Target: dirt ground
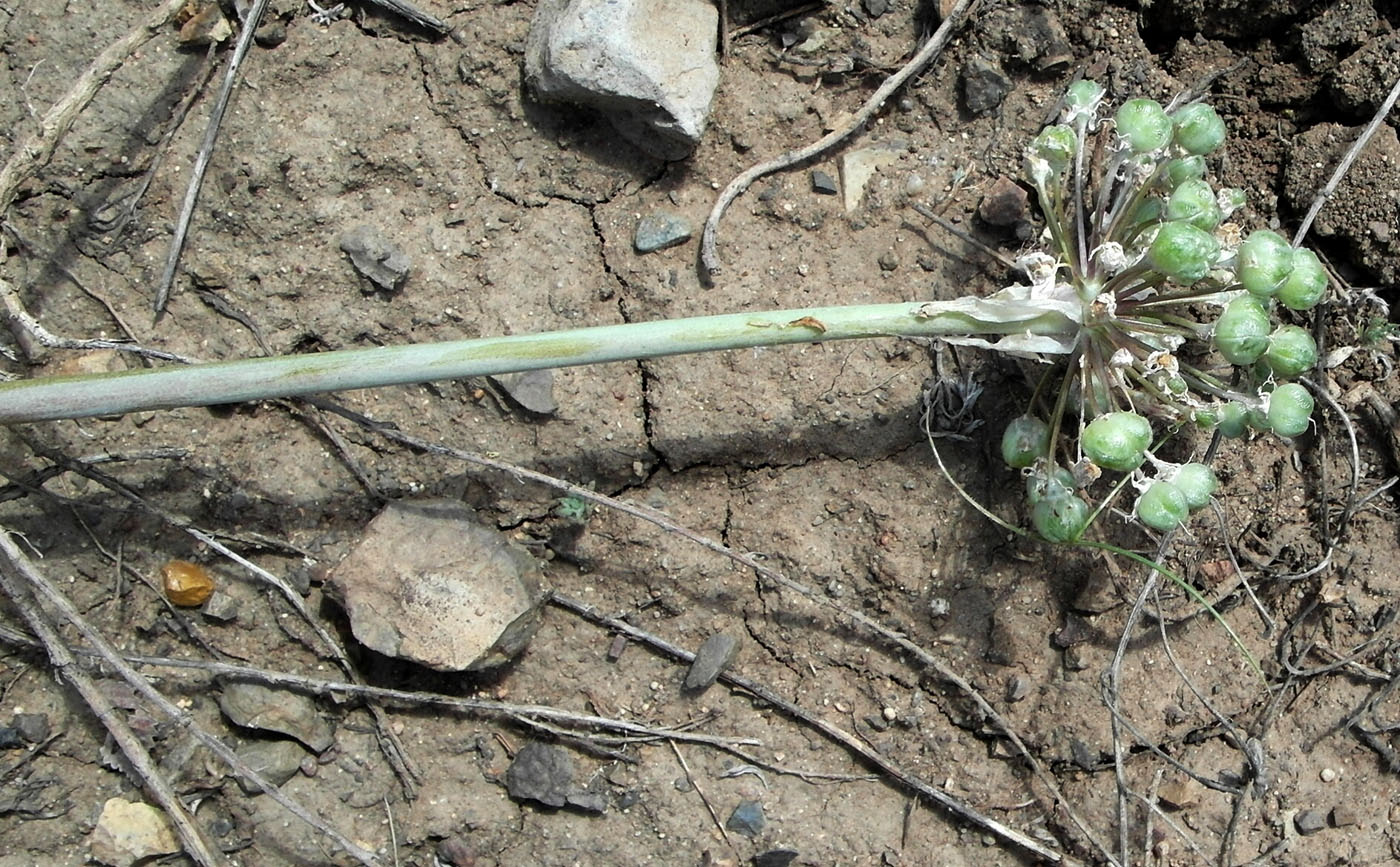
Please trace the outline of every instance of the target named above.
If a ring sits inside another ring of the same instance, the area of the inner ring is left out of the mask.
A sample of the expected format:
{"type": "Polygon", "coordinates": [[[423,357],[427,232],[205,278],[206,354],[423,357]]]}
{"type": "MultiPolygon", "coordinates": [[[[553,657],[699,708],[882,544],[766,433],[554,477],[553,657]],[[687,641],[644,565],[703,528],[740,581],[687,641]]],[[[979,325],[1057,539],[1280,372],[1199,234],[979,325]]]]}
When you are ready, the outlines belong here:
{"type": "MultiPolygon", "coordinates": [[[[527,414],[486,382],[451,382],[337,395],[342,404],[424,440],[489,455],[652,507],[906,636],[960,675],[1002,718],[995,721],[959,688],[844,616],[628,515],[597,509],[581,529],[556,514],[556,491],[388,441],[348,422],[289,404],[193,409],[29,426],[0,433],[0,524],[23,534],[41,569],[122,651],[340,677],[285,599],[178,527],[187,522],[302,590],[315,620],[350,642],[343,612],[322,597],[323,580],[388,498],[459,498],[541,557],[549,587],[692,651],[717,631],[740,641],[734,669],[976,811],[1077,862],[1104,862],[1095,839],[1135,864],[1381,864],[1400,857],[1400,755],[1396,751],[1400,553],[1391,480],[1396,474],[1394,346],[1363,289],[1396,302],[1400,146],[1387,126],[1353,168],[1310,240],[1348,287],[1319,311],[1331,356],[1317,430],[1291,445],[1270,437],[1227,443],[1216,458],[1221,503],[1172,543],[1165,560],[1216,606],[1266,674],[1261,681],[1219,622],[1168,583],[1127,638],[1113,716],[1105,680],[1147,570],[1129,560],[1024,541],[978,515],[940,472],[918,423],[931,349],[898,339],[718,354],[558,371],[552,417],[527,414]],[[174,557],[205,563],[238,607],[233,622],[166,607],[148,583],[174,557]],[[57,457],[121,456],[100,468],[147,504],[56,465],[57,457]],[[1064,795],[1059,802],[1007,737],[1019,737],[1064,795]]],[[[917,213],[926,205],[991,247],[1015,254],[1018,235],[974,216],[982,195],[1000,175],[1018,176],[1021,150],[1073,75],[1090,68],[1113,96],[1169,97],[1204,79],[1231,133],[1214,175],[1250,195],[1244,225],[1292,228],[1397,76],[1397,9],[1356,2],[985,3],[945,52],[854,139],[821,161],[758,181],[720,224],[723,272],[711,287],[697,276],[697,240],[642,256],[632,246],[639,217],[669,211],[700,227],[720,187],[753,163],[821,137],[907,59],[937,20],[908,1],[819,6],[733,37],[705,139],[690,159],[664,164],[620,143],[603,120],[523,93],[520,67],[532,3],[425,0],[453,31],[437,40],[350,3],[349,16],[321,26],[296,2],[276,0],[270,13],[285,40],[252,49],[214,155],[167,316],[154,322],[149,305],[228,52],[184,48],[165,30],[128,59],[5,217],[3,275],[47,329],[67,337],[116,337],[206,360],[460,338],[733,311],[987,294],[1011,278],[993,258],[917,213]],[[399,292],[377,291],[354,271],[338,240],[358,225],[369,225],[412,257],[412,273],[399,292]],[[812,168],[837,178],[840,154],[872,145],[896,149],[855,210],[812,189],[812,168]],[[1005,77],[1001,103],[978,115],[967,110],[965,73],[980,63],[1005,77]],[[797,33],[824,37],[815,52],[784,51],[797,33]],[[160,161],[126,222],[112,221],[160,161]]],[[[524,656],[495,675],[439,675],[352,649],[368,683],[530,704],[753,741],[743,758],[707,744],[566,739],[578,785],[603,796],[604,813],[512,800],[503,781],[513,753],[547,734],[504,720],[419,707],[386,710],[419,776],[411,796],[380,750],[372,716],[358,700],[318,699],[336,739],[281,788],[388,864],[947,865],[1038,863],[1039,857],[914,795],[838,742],[740,688],[683,693],[684,666],[633,642],[618,657],[610,631],[554,606],[524,656]],[[761,828],[721,829],[744,801],[761,805],[761,828]]],[[[148,799],[114,761],[104,731],[39,651],[2,644],[0,726],[41,713],[49,733],[0,752],[0,865],[81,864],[104,801],[148,799]]],[[[132,27],[151,3],[0,3],[0,151],[7,155],[101,48],[132,27]]],[[[348,863],[345,855],[263,795],[249,796],[152,708],[130,696],[118,704],[235,865],[348,863]]],[[[951,475],[993,512],[1024,523],[1018,480],[989,445],[1030,394],[1017,365],[964,351],[958,357],[983,387],[980,438],[941,446],[951,475]]],[[[159,686],[231,747],[267,739],[219,715],[220,681],[200,670],[149,669],[159,686]]],[[[140,364],[130,356],[20,347],[7,372],[30,376],[140,364]]],[[[1151,556],[1152,540],[1111,518],[1104,536],[1151,556]]],[[[783,9],[731,1],[733,29],[783,9]]]]}

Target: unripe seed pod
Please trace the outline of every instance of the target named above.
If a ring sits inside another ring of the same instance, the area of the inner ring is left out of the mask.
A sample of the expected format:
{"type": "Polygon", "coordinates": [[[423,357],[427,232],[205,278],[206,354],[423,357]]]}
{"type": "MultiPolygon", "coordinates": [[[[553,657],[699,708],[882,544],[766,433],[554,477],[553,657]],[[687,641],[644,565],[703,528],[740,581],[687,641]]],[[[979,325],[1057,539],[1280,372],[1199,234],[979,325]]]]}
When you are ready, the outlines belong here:
{"type": "Polygon", "coordinates": [[[1216,414],[1216,427],[1225,438],[1238,438],[1245,435],[1248,425],[1248,411],[1240,404],[1231,402],[1220,406],[1216,414]]]}
{"type": "Polygon", "coordinates": [[[1147,447],[1151,444],[1152,432],[1150,424],[1144,417],[1130,412],[1112,412],[1094,419],[1083,430],[1080,441],[1085,454],[1100,467],[1126,472],[1136,469],[1144,460],[1147,447]]]}
{"type": "Polygon", "coordinates": [[[1042,420],[1029,416],[1020,416],[1009,423],[1004,433],[1002,441],[1002,455],[1008,465],[1019,469],[1029,467],[1039,458],[1049,454],[1049,426],[1042,420]]]}
{"type": "Polygon", "coordinates": [[[1292,260],[1292,270],[1278,291],[1278,300],[1285,306],[1295,310],[1309,310],[1323,298],[1327,287],[1328,279],[1326,272],[1316,254],[1305,248],[1299,248],[1293,251],[1292,260]]]}
{"type": "Polygon", "coordinates": [[[1179,467],[1171,480],[1184,496],[1189,509],[1193,512],[1207,505],[1218,485],[1217,478],[1209,466],[1198,462],[1190,462],[1179,467]]]}
{"type": "Polygon", "coordinates": [[[1304,432],[1308,427],[1314,405],[1313,397],[1301,384],[1289,383],[1280,386],[1270,395],[1267,422],[1269,429],[1281,437],[1294,437],[1304,432]]]}
{"type": "Polygon", "coordinates": [[[1175,485],[1169,482],[1158,480],[1152,482],[1149,486],[1139,497],[1135,506],[1137,516],[1145,525],[1162,532],[1169,531],[1181,525],[1189,514],[1189,508],[1183,492],[1175,485]]]}
{"type": "Polygon", "coordinates": [[[1184,285],[1189,285],[1203,278],[1214,263],[1219,252],[1219,243],[1211,234],[1189,223],[1181,221],[1163,222],[1148,250],[1147,258],[1152,267],[1172,281],[1184,285]]]}
{"type": "Polygon", "coordinates": [[[1105,93],[1105,88],[1094,81],[1087,79],[1082,79],[1071,84],[1067,90],[1065,99],[1066,107],[1071,116],[1075,116],[1091,112],[1102,99],[1105,93]]]}
{"type": "Polygon", "coordinates": [[[1236,274],[1242,286],[1252,294],[1262,297],[1270,297],[1278,293],[1294,266],[1293,251],[1288,242],[1275,232],[1266,229],[1253,232],[1240,244],[1236,259],[1236,274]]]}
{"type": "Polygon", "coordinates": [[[1262,356],[1268,347],[1270,328],[1269,314],[1263,302],[1253,295],[1242,295],[1228,304],[1216,323],[1214,338],[1215,346],[1222,356],[1232,364],[1243,365],[1251,364],[1262,356]]]}
{"type": "Polygon", "coordinates": [[[1076,484],[1073,474],[1068,470],[1056,464],[1050,471],[1048,476],[1040,473],[1033,473],[1026,477],[1026,494],[1028,502],[1033,506],[1041,500],[1048,497],[1065,496],[1071,495],[1075,491],[1076,484]]]}
{"type": "Polygon", "coordinates": [[[1190,154],[1203,155],[1214,151],[1223,143],[1226,133],[1224,122],[1210,105],[1203,103],[1196,103],[1179,108],[1173,115],[1174,139],[1181,148],[1190,154]]]}
{"type": "MultiPolygon", "coordinates": [[[[1062,172],[1072,161],[1078,145],[1077,137],[1073,129],[1064,125],[1053,125],[1045,128],[1033,139],[1026,152],[1027,161],[1042,160],[1046,162],[1054,173],[1062,172]]],[[[1037,180],[1034,171],[1030,171],[1033,180],[1037,180]]]]}
{"type": "Polygon", "coordinates": [[[1168,187],[1174,189],[1184,181],[1200,179],[1204,177],[1206,167],[1203,157],[1196,155],[1189,155],[1184,157],[1172,159],[1166,162],[1163,167],[1163,177],[1168,187]]]}
{"type": "Polygon", "coordinates": [[[1184,221],[1206,232],[1211,232],[1218,226],[1223,217],[1214,192],[1206,181],[1199,179],[1187,179],[1177,186],[1168,200],[1165,215],[1168,220],[1179,220],[1184,221]]]}
{"type": "Polygon", "coordinates": [[[1294,325],[1280,325],[1269,337],[1268,346],[1263,359],[1276,377],[1284,379],[1292,378],[1316,366],[1318,356],[1316,343],[1310,333],[1304,328],[1294,325]]]}
{"type": "Polygon", "coordinates": [[[1160,104],[1153,100],[1144,98],[1126,100],[1115,115],[1117,129],[1132,151],[1141,154],[1161,150],[1171,141],[1173,128],[1171,121],[1160,104]]]}
{"type": "Polygon", "coordinates": [[[1077,539],[1086,527],[1089,516],[1089,508],[1084,501],[1073,495],[1064,495],[1057,497],[1045,497],[1038,501],[1032,509],[1032,524],[1040,535],[1048,541],[1056,543],[1068,542],[1077,539]]]}

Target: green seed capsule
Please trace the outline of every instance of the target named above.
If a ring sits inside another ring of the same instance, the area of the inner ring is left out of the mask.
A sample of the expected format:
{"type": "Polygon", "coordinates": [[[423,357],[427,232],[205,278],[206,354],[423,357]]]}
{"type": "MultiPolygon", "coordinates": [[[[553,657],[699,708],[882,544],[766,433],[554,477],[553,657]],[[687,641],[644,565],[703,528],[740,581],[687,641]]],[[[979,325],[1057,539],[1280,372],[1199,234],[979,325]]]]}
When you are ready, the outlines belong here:
{"type": "Polygon", "coordinates": [[[1041,500],[1048,497],[1069,496],[1074,492],[1076,484],[1072,473],[1066,469],[1057,465],[1050,470],[1049,476],[1035,472],[1026,477],[1026,491],[1027,501],[1033,506],[1041,500]]]}
{"type": "Polygon", "coordinates": [[[1245,407],[1237,403],[1232,402],[1220,406],[1216,414],[1216,427],[1225,438],[1238,438],[1245,435],[1248,425],[1248,413],[1245,407]]]}
{"type": "Polygon", "coordinates": [[[1223,218],[1222,212],[1217,202],[1216,195],[1207,182],[1200,179],[1188,179],[1179,184],[1172,193],[1167,204],[1165,215],[1168,220],[1181,220],[1206,232],[1211,232],[1217,227],[1223,218]]]}
{"type": "Polygon", "coordinates": [[[1268,428],[1281,437],[1294,437],[1307,430],[1314,406],[1313,398],[1301,384],[1289,383],[1279,386],[1270,396],[1267,417],[1268,428]]]}
{"type": "Polygon", "coordinates": [[[1144,98],[1126,100],[1116,114],[1116,125],[1118,131],[1133,152],[1141,154],[1161,150],[1171,141],[1173,129],[1172,122],[1160,104],[1153,100],[1144,98]]]}
{"type": "MultiPolygon", "coordinates": [[[[1042,160],[1049,165],[1051,171],[1057,174],[1065,170],[1073,159],[1078,145],[1076,134],[1072,128],[1061,124],[1045,127],[1033,140],[1026,151],[1027,161],[1042,160]]],[[[1029,171],[1032,180],[1036,180],[1034,171],[1029,171]]]]}
{"type": "Polygon", "coordinates": [[[1089,79],[1083,79],[1073,83],[1067,90],[1065,100],[1067,109],[1073,114],[1078,114],[1092,111],[1102,99],[1105,93],[1104,87],[1089,79]]]}
{"type": "Polygon", "coordinates": [[[1179,108],[1173,115],[1174,139],[1181,148],[1190,154],[1203,155],[1214,151],[1223,143],[1226,133],[1225,124],[1213,108],[1205,103],[1196,103],[1179,108]]]}
{"type": "Polygon", "coordinates": [[[1203,278],[1214,263],[1219,251],[1219,244],[1211,234],[1187,222],[1173,221],[1163,223],[1148,250],[1147,258],[1152,267],[1172,281],[1184,285],[1189,285],[1203,278]]]}
{"type": "Polygon", "coordinates": [[[1183,492],[1175,485],[1169,482],[1159,480],[1153,482],[1138,498],[1135,509],[1138,518],[1146,525],[1161,532],[1169,531],[1181,525],[1189,515],[1189,507],[1183,492]]]}
{"type": "Polygon", "coordinates": [[[1002,452],[1005,463],[1014,468],[1026,468],[1034,464],[1037,459],[1049,455],[1049,426],[1040,419],[1028,416],[1020,416],[1009,423],[1004,433],[1002,441],[1002,452]]]}
{"type": "Polygon", "coordinates": [[[1164,163],[1162,176],[1169,188],[1174,189],[1186,180],[1197,180],[1204,177],[1206,166],[1203,157],[1196,155],[1189,155],[1184,157],[1172,159],[1164,163]]]}
{"type": "Polygon", "coordinates": [[[1269,345],[1270,322],[1268,312],[1263,302],[1253,295],[1242,295],[1228,304],[1216,323],[1214,338],[1216,348],[1225,359],[1232,364],[1243,365],[1251,364],[1263,355],[1269,345]]]}
{"type": "Polygon", "coordinates": [[[1240,245],[1236,260],[1236,277],[1248,292],[1261,297],[1270,297],[1277,294],[1288,278],[1294,266],[1293,250],[1284,238],[1269,230],[1257,230],[1249,235],[1240,245]]]}
{"type": "Polygon", "coordinates": [[[1172,483],[1181,491],[1190,510],[1194,512],[1208,504],[1218,485],[1217,478],[1209,466],[1196,462],[1190,462],[1179,467],[1172,479],[1172,483]]]}
{"type": "Polygon", "coordinates": [[[1047,541],[1058,543],[1073,541],[1081,535],[1087,525],[1090,512],[1086,502],[1070,494],[1057,497],[1046,497],[1037,502],[1032,509],[1032,523],[1038,533],[1047,541]]]}
{"type": "Polygon", "coordinates": [[[1152,430],[1146,418],[1131,412],[1112,412],[1094,419],[1083,430],[1080,441],[1085,454],[1099,467],[1126,472],[1136,469],[1144,460],[1147,447],[1151,444],[1152,430]]]}
{"type": "Polygon", "coordinates": [[[1305,248],[1293,250],[1291,271],[1278,292],[1278,300],[1285,306],[1295,310],[1309,310],[1323,298],[1327,287],[1328,279],[1326,272],[1316,254],[1305,248]]]}
{"type": "Polygon", "coordinates": [[[1316,366],[1318,356],[1316,343],[1307,330],[1295,325],[1281,325],[1269,337],[1268,346],[1263,359],[1275,376],[1284,379],[1292,378],[1316,366]]]}

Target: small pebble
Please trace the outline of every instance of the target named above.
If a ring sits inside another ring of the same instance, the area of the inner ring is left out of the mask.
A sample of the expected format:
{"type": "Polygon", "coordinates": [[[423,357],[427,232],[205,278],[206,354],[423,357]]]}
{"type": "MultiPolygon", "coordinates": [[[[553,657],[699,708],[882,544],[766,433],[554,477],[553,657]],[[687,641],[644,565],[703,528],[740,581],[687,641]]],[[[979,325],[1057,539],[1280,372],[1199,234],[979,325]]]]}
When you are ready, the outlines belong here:
{"type": "Polygon", "coordinates": [[[799,854],[797,850],[783,848],[771,850],[754,856],[752,860],[753,867],[789,867],[799,854]]]}
{"type": "Polygon", "coordinates": [[[693,231],[689,221],[678,215],[662,212],[643,216],[638,222],[634,239],[634,245],[637,253],[649,253],[682,244],[692,237],[693,231]]]}
{"type": "Polygon", "coordinates": [[[1333,807],[1328,816],[1330,825],[1337,828],[1344,827],[1356,824],[1357,821],[1355,813],[1351,808],[1344,805],[1338,805],[1333,807]]]}
{"type": "Polygon", "coordinates": [[[1333,782],[1338,778],[1338,774],[1336,770],[1330,767],[1325,767],[1320,772],[1319,776],[1322,782],[1329,783],[1333,782]]]}
{"type": "Polygon", "coordinates": [[[893,722],[897,716],[897,712],[895,708],[887,706],[882,711],[882,715],[886,721],[893,722]]]}
{"type": "Polygon", "coordinates": [[[1327,827],[1327,818],[1320,810],[1311,809],[1301,811],[1295,815],[1294,821],[1295,827],[1299,833],[1306,836],[1318,833],[1327,827]]]}
{"type": "Polygon", "coordinates": [[[866,12],[873,18],[878,18],[884,14],[889,8],[889,0],[863,0],[862,4],[866,12]]]}
{"type": "Polygon", "coordinates": [[[761,804],[757,801],[747,800],[740,803],[725,822],[725,828],[729,831],[753,838],[761,833],[766,823],[761,804]]]}
{"type": "Polygon", "coordinates": [[[899,265],[899,261],[896,255],[891,251],[888,250],[881,254],[878,260],[879,267],[882,271],[889,272],[895,271],[899,265]]]}
{"type": "Polygon", "coordinates": [[[836,183],[832,176],[826,172],[821,170],[813,170],[811,173],[811,185],[814,192],[825,195],[836,195],[839,191],[836,183]]]}
{"type": "Polygon", "coordinates": [[[1031,688],[1030,681],[1026,678],[1020,675],[1014,675],[1007,681],[1006,690],[1006,696],[1008,701],[1014,703],[1024,700],[1029,695],[1031,688]]]}
{"type": "Polygon", "coordinates": [[[41,713],[15,713],[12,722],[14,727],[27,742],[34,743],[39,743],[47,739],[51,733],[48,715],[41,713]]]}
{"type": "Polygon", "coordinates": [[[684,689],[688,691],[697,691],[705,689],[712,685],[723,671],[733,662],[738,650],[738,641],[733,637],[723,633],[716,633],[708,638],[698,650],[685,678],[684,689]]]}

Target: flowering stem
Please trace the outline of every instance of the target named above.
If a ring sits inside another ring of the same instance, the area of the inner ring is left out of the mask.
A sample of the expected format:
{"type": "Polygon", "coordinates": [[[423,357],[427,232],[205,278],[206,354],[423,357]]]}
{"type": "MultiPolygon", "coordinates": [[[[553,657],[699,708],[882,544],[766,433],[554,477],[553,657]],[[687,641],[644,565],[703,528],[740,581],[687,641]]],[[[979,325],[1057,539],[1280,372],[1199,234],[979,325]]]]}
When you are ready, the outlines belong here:
{"type": "Polygon", "coordinates": [[[699,352],[876,337],[936,337],[1025,334],[1072,337],[1080,326],[1061,313],[1002,303],[995,296],[926,303],[916,302],[755,312],[605,326],[535,334],[239,360],[102,374],[0,382],[0,424],[90,417],[187,406],[202,406],[301,396],[318,393],[600,363],[635,360],[699,352]]]}

